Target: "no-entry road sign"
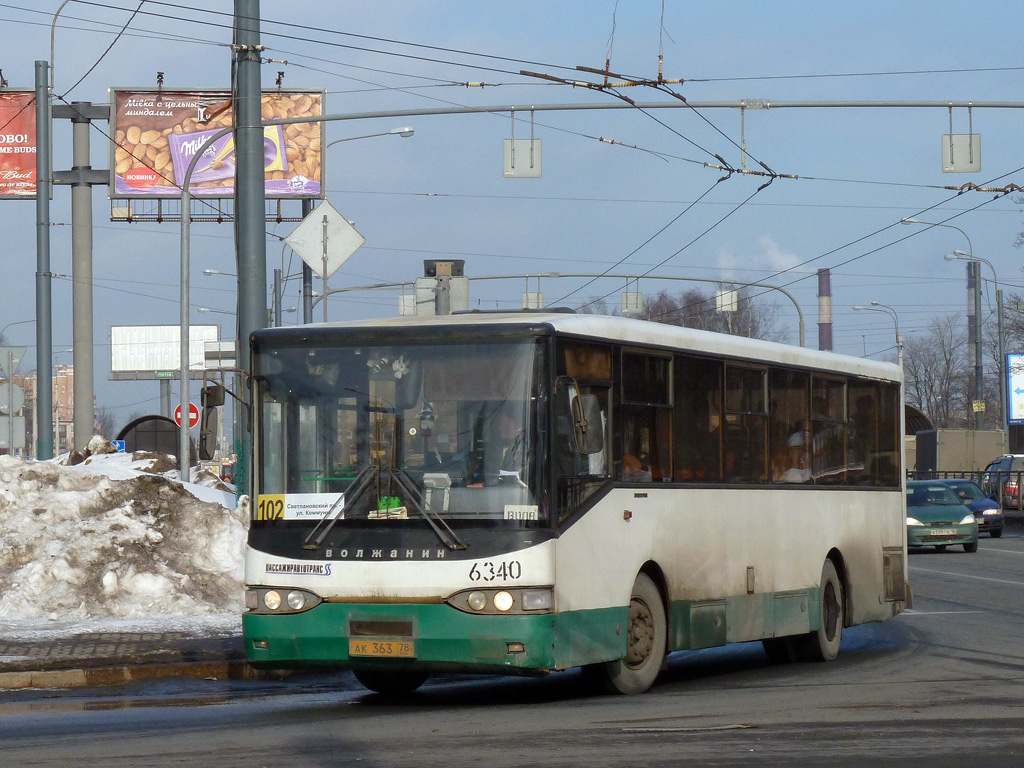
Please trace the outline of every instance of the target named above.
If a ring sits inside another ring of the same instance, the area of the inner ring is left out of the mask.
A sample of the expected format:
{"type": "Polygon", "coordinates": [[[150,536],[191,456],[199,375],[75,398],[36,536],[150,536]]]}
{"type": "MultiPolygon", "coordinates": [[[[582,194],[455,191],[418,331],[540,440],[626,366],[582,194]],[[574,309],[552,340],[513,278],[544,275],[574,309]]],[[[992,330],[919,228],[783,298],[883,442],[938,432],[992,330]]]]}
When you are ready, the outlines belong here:
{"type": "MultiPolygon", "coordinates": [[[[198,407],[194,403],[189,403],[189,428],[195,427],[199,422],[200,416],[198,407]]],[[[179,404],[174,411],[174,421],[179,427],[182,425],[181,410],[181,405],[179,404]]]]}

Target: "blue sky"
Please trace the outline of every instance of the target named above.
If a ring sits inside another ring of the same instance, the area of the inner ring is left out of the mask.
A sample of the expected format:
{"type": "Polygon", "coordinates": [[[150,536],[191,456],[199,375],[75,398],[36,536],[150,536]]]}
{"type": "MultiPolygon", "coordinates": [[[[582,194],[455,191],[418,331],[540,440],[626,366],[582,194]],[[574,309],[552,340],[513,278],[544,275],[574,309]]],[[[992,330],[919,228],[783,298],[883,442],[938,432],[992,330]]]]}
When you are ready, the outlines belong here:
{"type": "MultiPolygon", "coordinates": [[[[975,174],[942,174],[939,145],[951,119],[946,109],[808,109],[747,111],[744,134],[749,155],[798,180],[779,179],[754,195],[764,178],[735,176],[715,186],[721,172],[701,166],[716,154],[739,166],[740,114],[733,109],[536,113],[533,133],[544,142],[541,179],[503,179],[500,152],[512,129],[508,114],[432,117],[337,123],[327,128],[327,140],[413,125],[413,138],[386,137],[339,144],[328,151],[327,198],[366,236],[366,243],[330,281],[331,288],[416,278],[427,258],[464,258],[471,276],[561,271],[643,274],[664,261],[657,274],[776,283],[794,294],[806,318],[808,345],[816,343],[816,268],[832,267],[835,348],[847,354],[891,355],[893,323],[882,313],[853,313],[851,306],[878,301],[896,307],[905,337],[924,332],[933,317],[965,309],[964,265],[941,259],[967,242],[956,230],[900,226],[905,216],[953,223],[969,235],[975,254],[992,262],[1007,293],[1024,292],[1020,251],[1011,246],[1023,219],[1012,196],[945,191],[942,185],[1024,183],[1020,110],[976,109],[971,114],[973,131],[982,135],[982,172],[975,174]],[[598,137],[638,146],[641,150],[599,142],[598,137]]],[[[666,76],[686,79],[675,90],[695,102],[755,98],[776,100],[1024,101],[1015,59],[1024,8],[1003,2],[954,3],[665,2],[664,34],[657,0],[493,3],[379,0],[375,3],[303,2],[263,1],[265,56],[289,62],[264,65],[265,87],[283,70],[285,86],[325,89],[329,113],[433,108],[441,106],[615,102],[606,94],[545,83],[517,74],[524,69],[573,78],[575,65],[602,67],[610,51],[612,71],[653,78],[663,48],[666,76]],[[484,90],[451,84],[484,80],[484,90]]],[[[121,0],[102,4],[70,2],[56,30],[55,91],[69,100],[107,101],[109,87],[153,87],[161,70],[167,87],[227,87],[231,2],[145,3],[127,32],[79,86],[66,93],[103,53],[138,2],[121,0]]],[[[94,188],[94,286],[97,405],[114,410],[119,428],[131,414],[157,411],[157,384],[108,382],[110,325],[178,322],[178,225],[110,223],[105,189],[94,188]]],[[[4,272],[0,287],[0,325],[34,317],[35,210],[29,201],[0,201],[4,272]]],[[[222,320],[223,336],[233,335],[233,319],[197,309],[234,310],[234,284],[230,278],[201,276],[203,268],[234,272],[232,225],[194,224],[192,242],[192,323],[222,320]]],[[[49,59],[49,23],[59,1],[1,3],[4,76],[12,87],[32,87],[34,59],[49,59]]],[[[54,279],[54,351],[71,347],[70,192],[65,186],[53,194],[52,260],[54,279]]],[[[541,280],[545,298],[574,306],[599,295],[616,307],[623,281],[541,280]]],[[[396,315],[397,293],[348,293],[330,299],[330,319],[396,315]]],[[[515,307],[527,285],[518,281],[474,281],[470,292],[475,307],[515,307]]],[[[54,127],[55,169],[70,168],[71,124],[59,120],[54,127]]],[[[34,366],[34,330],[28,323],[8,329],[9,342],[30,346],[22,370],[34,366]]],[[[778,306],[778,324],[796,344],[796,315],[788,301],[764,297],[778,306]]],[[[105,137],[93,130],[93,167],[107,168],[105,137]]],[[[268,270],[281,266],[281,242],[268,236],[268,270]]],[[[626,94],[639,101],[670,101],[666,95],[634,87],[626,94]]],[[[644,278],[639,289],[648,294],[684,286],[644,278]]],[[[968,132],[967,110],[953,111],[954,133],[968,132]]],[[[517,112],[516,138],[530,135],[529,115],[517,112]]],[[[284,237],[294,224],[267,225],[268,232],[284,237]]],[[[293,280],[285,307],[299,303],[293,280]]],[[[294,272],[298,261],[287,254],[284,267],[294,272]]]]}

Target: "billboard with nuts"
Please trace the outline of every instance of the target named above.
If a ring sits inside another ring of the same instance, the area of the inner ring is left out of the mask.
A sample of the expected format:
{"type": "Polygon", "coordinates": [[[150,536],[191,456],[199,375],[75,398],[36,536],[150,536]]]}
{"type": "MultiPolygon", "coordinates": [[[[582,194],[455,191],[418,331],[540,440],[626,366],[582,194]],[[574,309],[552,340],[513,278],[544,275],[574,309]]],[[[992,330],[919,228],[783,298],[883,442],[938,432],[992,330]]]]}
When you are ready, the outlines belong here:
{"type": "Polygon", "coordinates": [[[36,191],[36,117],[34,92],[18,91],[2,91],[0,95],[0,198],[34,198],[36,191]]]}
{"type": "MultiPolygon", "coordinates": [[[[190,178],[189,193],[196,197],[228,198],[235,194],[235,144],[230,132],[204,147],[215,134],[232,125],[233,115],[230,94],[224,91],[174,91],[162,90],[111,90],[111,108],[113,134],[110,196],[116,198],[179,198],[189,163],[201,148],[202,152],[190,178]]],[[[265,189],[267,198],[322,198],[322,123],[304,122],[264,128],[265,189]]],[[[262,120],[323,115],[323,92],[276,90],[262,94],[262,120]]]]}

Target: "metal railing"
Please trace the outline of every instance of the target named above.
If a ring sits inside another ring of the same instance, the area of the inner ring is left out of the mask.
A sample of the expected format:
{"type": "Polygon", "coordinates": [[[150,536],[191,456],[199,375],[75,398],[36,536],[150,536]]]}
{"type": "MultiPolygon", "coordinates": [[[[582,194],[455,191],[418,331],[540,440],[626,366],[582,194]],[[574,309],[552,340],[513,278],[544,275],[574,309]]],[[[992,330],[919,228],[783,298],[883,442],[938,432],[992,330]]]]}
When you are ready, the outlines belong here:
{"type": "Polygon", "coordinates": [[[935,470],[929,471],[907,470],[907,480],[956,479],[969,479],[977,483],[987,495],[994,496],[1004,509],[1010,509],[1020,511],[1024,510],[1024,496],[1021,492],[1024,487],[1024,471],[998,471],[986,473],[982,471],[949,471],[935,470]]]}

